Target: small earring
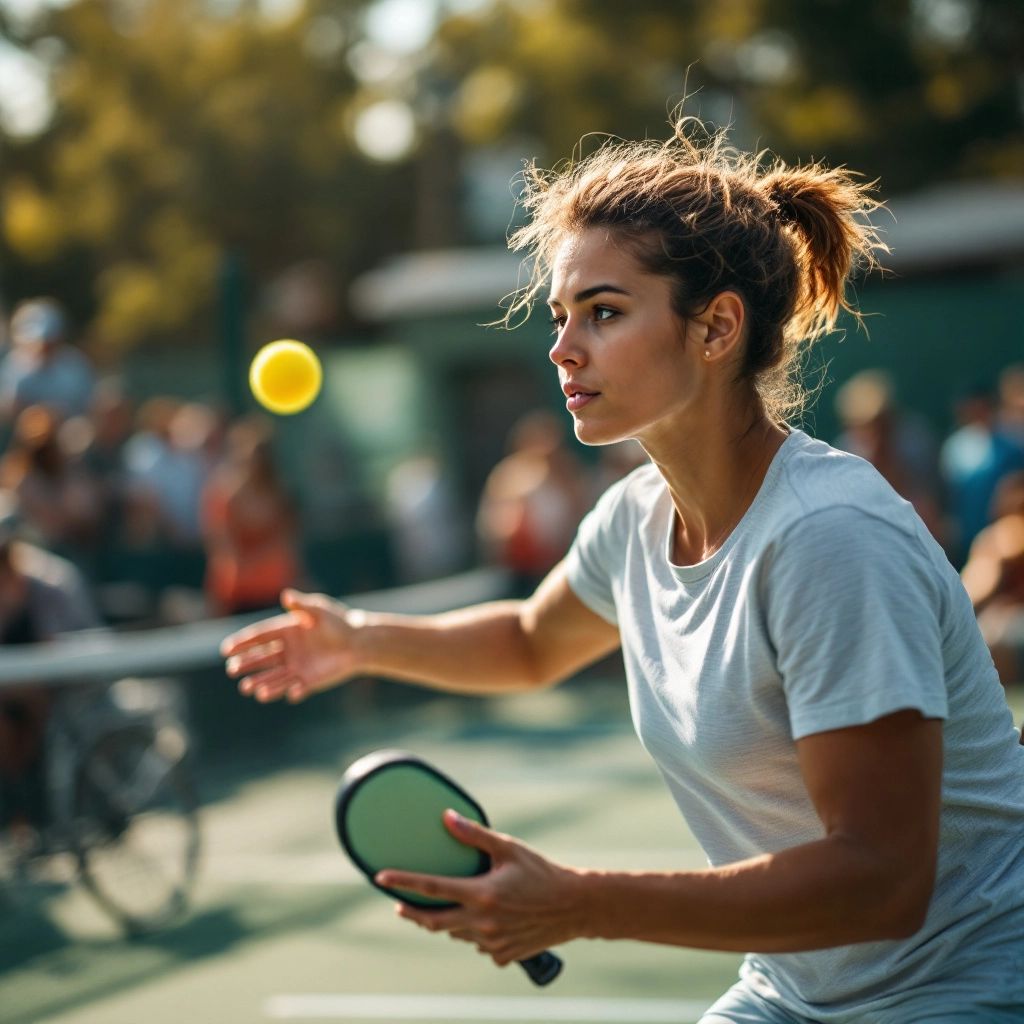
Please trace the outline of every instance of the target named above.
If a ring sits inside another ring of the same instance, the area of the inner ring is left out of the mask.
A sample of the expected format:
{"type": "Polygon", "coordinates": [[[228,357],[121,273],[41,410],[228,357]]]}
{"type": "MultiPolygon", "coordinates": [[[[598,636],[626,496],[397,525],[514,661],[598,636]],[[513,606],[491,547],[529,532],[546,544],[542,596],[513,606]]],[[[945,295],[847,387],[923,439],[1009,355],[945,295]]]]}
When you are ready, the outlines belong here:
{"type": "Polygon", "coordinates": [[[709,359],[711,358],[711,354],[709,350],[705,349],[703,353],[705,359],[709,359]]]}

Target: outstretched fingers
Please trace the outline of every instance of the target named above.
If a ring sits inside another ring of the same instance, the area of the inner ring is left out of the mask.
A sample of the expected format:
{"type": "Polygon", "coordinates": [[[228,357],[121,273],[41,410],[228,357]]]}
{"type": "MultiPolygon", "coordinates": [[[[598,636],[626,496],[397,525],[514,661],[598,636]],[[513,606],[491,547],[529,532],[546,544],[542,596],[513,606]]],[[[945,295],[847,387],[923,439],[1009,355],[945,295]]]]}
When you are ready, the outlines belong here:
{"type": "Polygon", "coordinates": [[[239,683],[239,692],[246,696],[253,696],[257,701],[264,702],[277,699],[290,693],[293,688],[301,687],[301,683],[296,677],[293,672],[283,667],[278,667],[246,677],[239,683]]]}
{"type": "Polygon", "coordinates": [[[228,657],[225,667],[227,674],[233,678],[251,675],[255,672],[281,665],[285,646],[283,641],[278,640],[273,641],[246,649],[228,657]]]}
{"type": "Polygon", "coordinates": [[[219,649],[222,657],[228,658],[256,647],[264,646],[273,642],[283,642],[289,633],[296,628],[297,622],[293,613],[284,613],[243,628],[228,636],[222,641],[219,649]]]}

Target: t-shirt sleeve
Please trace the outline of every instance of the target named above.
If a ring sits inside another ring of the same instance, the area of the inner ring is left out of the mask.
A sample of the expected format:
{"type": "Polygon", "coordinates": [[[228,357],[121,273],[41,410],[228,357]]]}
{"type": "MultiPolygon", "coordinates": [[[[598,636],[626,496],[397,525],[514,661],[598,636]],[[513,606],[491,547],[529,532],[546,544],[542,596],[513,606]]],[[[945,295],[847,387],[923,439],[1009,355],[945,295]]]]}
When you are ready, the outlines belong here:
{"type": "Polygon", "coordinates": [[[568,582],[573,591],[588,607],[613,625],[619,624],[614,595],[614,580],[617,572],[615,554],[623,549],[623,539],[619,538],[624,512],[621,500],[626,481],[620,481],[603,494],[594,507],[582,520],[565,561],[568,582]]]}
{"type": "Polygon", "coordinates": [[[814,512],[799,521],[776,542],[763,576],[767,625],[787,701],[790,723],[794,740],[818,732],[864,724],[900,710],[916,709],[929,718],[945,718],[948,711],[942,652],[942,585],[934,562],[921,539],[859,508],[841,506],[814,512]]]}

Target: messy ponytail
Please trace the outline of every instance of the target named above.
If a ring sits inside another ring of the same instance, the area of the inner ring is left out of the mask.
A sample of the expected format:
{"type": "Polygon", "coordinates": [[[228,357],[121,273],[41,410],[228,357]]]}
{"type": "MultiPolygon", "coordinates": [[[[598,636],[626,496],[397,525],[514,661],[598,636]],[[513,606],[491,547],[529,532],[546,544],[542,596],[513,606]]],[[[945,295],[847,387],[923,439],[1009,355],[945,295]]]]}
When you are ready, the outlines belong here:
{"type": "Polygon", "coordinates": [[[530,218],[509,240],[512,250],[525,250],[534,262],[530,281],[513,296],[505,318],[506,325],[529,309],[549,275],[558,248],[565,235],[598,226],[614,231],[648,271],[673,279],[673,306],[683,319],[694,315],[721,291],[733,290],[743,298],[747,322],[747,344],[738,377],[752,383],[770,417],[781,423],[801,410],[807,398],[799,374],[802,352],[812,342],[833,329],[842,310],[859,317],[846,293],[851,273],[876,265],[875,252],[885,249],[867,218],[880,204],[871,198],[872,188],[844,169],[828,169],[818,164],[791,166],[762,154],[744,154],[727,146],[724,132],[711,132],[693,118],[678,118],[668,142],[607,142],[588,157],[548,172],[529,165],[520,202],[530,218]]]}

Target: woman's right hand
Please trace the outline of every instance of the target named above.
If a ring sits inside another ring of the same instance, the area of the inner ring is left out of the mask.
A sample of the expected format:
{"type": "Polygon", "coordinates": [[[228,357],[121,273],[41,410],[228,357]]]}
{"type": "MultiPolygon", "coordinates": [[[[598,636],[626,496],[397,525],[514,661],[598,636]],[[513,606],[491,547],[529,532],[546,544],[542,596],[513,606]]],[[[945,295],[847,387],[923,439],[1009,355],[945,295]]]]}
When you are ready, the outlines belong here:
{"type": "Polygon", "coordinates": [[[286,613],[254,623],[225,638],[220,647],[220,654],[226,658],[226,672],[231,678],[240,679],[239,691],[263,703],[285,697],[292,702],[297,702],[340,683],[359,671],[353,644],[355,629],[351,618],[362,614],[324,595],[303,593],[288,589],[281,594],[281,601],[286,613]]]}

